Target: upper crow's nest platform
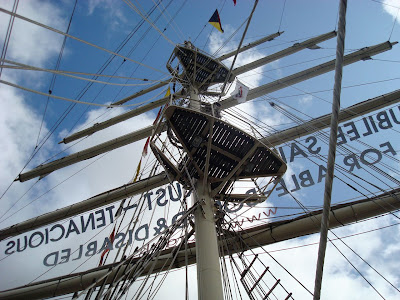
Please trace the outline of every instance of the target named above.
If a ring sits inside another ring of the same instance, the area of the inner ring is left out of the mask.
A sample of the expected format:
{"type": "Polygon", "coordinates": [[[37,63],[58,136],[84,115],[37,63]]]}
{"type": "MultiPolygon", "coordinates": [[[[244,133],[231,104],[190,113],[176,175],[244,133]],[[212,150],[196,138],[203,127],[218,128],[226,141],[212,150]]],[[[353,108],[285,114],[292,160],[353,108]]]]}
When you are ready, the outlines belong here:
{"type": "Polygon", "coordinates": [[[209,86],[220,83],[224,83],[227,78],[229,71],[223,64],[216,59],[194,47],[190,42],[185,42],[185,44],[176,46],[167,64],[168,69],[180,82],[184,86],[192,86],[201,91],[205,91],[209,86]],[[174,69],[171,65],[177,57],[180,63],[184,70],[174,69]],[[183,72],[179,74],[180,70],[183,72]]]}

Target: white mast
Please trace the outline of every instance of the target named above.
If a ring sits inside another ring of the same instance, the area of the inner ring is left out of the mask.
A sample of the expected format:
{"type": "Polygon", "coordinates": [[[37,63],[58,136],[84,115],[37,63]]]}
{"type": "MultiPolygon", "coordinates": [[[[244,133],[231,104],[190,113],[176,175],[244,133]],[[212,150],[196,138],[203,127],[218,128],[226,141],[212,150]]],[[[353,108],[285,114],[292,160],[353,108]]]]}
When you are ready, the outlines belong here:
{"type": "MultiPolygon", "coordinates": [[[[219,257],[217,235],[215,223],[214,201],[210,195],[210,188],[208,183],[202,180],[198,180],[195,184],[195,191],[192,193],[193,203],[199,200],[200,204],[194,213],[195,223],[196,249],[197,281],[198,293],[198,300],[217,299],[223,299],[223,293],[219,257]]],[[[190,107],[200,112],[200,101],[198,91],[193,86],[190,91],[190,107]]]]}
{"type": "Polygon", "coordinates": [[[332,112],[329,145],[329,149],[327,167],[327,173],[325,177],[324,202],[323,209],[323,214],[321,222],[320,238],[316,271],[313,300],[320,300],[324,264],[328,235],[329,219],[333,181],[334,175],[336,151],[338,131],[338,118],[340,107],[340,100],[342,80],[343,63],[346,27],[346,20],[347,0],[340,0],[340,2],[337,43],[336,51],[335,74],[334,87],[333,91],[332,112]]]}
{"type": "MultiPolygon", "coordinates": [[[[322,211],[313,211],[309,214],[303,215],[289,220],[277,221],[246,230],[241,233],[241,237],[246,243],[247,249],[251,249],[315,233],[319,231],[318,224],[322,217],[322,211]]],[[[29,284],[29,285],[0,292],[0,299],[35,299],[52,297],[80,291],[92,284],[94,279],[103,276],[113,264],[82,272],[63,276],[29,284]]],[[[329,228],[334,228],[343,226],[392,211],[397,211],[400,207],[399,199],[400,195],[400,190],[395,190],[391,192],[378,195],[372,198],[366,198],[352,203],[338,204],[332,207],[330,217],[329,228]]],[[[187,250],[180,250],[176,255],[175,261],[172,268],[180,268],[186,263],[185,256],[188,264],[194,264],[196,261],[194,245],[189,243],[187,250]]],[[[159,257],[156,264],[153,269],[153,273],[159,272],[163,265],[170,263],[173,259],[177,247],[173,247],[163,251],[159,257]]],[[[111,278],[118,272],[123,273],[124,269],[114,270],[109,277],[111,278]]],[[[242,250],[235,247],[228,250],[234,253],[242,250]]],[[[137,263],[134,259],[131,264],[137,263]]]]}
{"type": "Polygon", "coordinates": [[[223,299],[223,295],[221,275],[221,270],[219,260],[219,256],[217,236],[215,223],[214,204],[214,200],[211,198],[208,184],[204,186],[202,181],[197,181],[196,188],[197,196],[200,202],[200,205],[195,212],[196,254],[197,275],[198,287],[198,299],[202,300],[213,299],[223,299]]]}
{"type": "MultiPolygon", "coordinates": [[[[129,144],[149,136],[154,128],[153,125],[114,139],[90,148],[37,167],[34,169],[20,174],[16,180],[25,181],[40,176],[44,176],[56,170],[75,163],[95,156],[100,154],[129,144]]],[[[246,100],[251,100],[267,94],[320,75],[333,70],[335,65],[335,60],[331,61],[300,72],[250,90],[246,100]]],[[[344,66],[368,58],[371,56],[391,49],[393,45],[398,43],[385,42],[374,46],[364,48],[360,50],[345,56],[344,61],[344,66]]],[[[226,109],[237,105],[237,101],[232,97],[220,101],[221,109],[226,109]]]]}
{"type": "MultiPolygon", "coordinates": [[[[206,181],[210,154],[208,150],[206,166],[203,176],[196,180],[195,187],[196,194],[192,194],[195,200],[201,204],[195,213],[196,247],[199,289],[199,299],[223,299],[221,273],[219,262],[218,242],[215,223],[215,210],[214,201],[211,196],[219,192],[216,188],[211,192],[211,185],[206,181]]],[[[23,232],[62,218],[70,217],[74,214],[90,209],[112,202],[141,191],[145,188],[153,188],[168,182],[167,176],[163,173],[148,179],[151,184],[147,183],[134,184],[121,187],[114,190],[92,198],[83,205],[79,205],[79,212],[74,209],[63,209],[63,213],[56,215],[44,215],[44,219],[38,218],[27,226],[20,226],[19,229],[23,232]],[[63,214],[66,210],[70,214],[63,214]]],[[[38,173],[34,172],[25,177],[21,174],[20,180],[24,181],[37,176],[44,176],[57,169],[94,156],[99,154],[141,139],[150,135],[155,127],[148,127],[141,130],[84,151],[77,153],[58,161],[54,164],[39,167],[38,173]]],[[[265,85],[250,91],[248,99],[249,100],[332,70],[332,64],[329,62],[265,85]]],[[[94,134],[98,129],[102,129],[132,117],[147,110],[166,103],[168,99],[164,98],[153,102],[147,106],[121,116],[116,117],[115,121],[105,121],[102,128],[91,128],[80,135],[94,134]]],[[[308,218],[299,222],[302,226],[295,225],[286,229],[282,230],[282,240],[293,236],[297,236],[313,232],[315,226],[308,218]]],[[[359,60],[365,59],[371,55],[390,49],[392,44],[388,42],[376,46],[371,49],[366,48],[359,51],[354,55],[349,55],[345,63],[349,64],[359,60]]],[[[241,74],[273,60],[284,54],[277,55],[262,59],[245,66],[233,70],[233,75],[241,74]]],[[[357,208],[352,207],[344,210],[343,215],[345,220],[341,224],[361,219],[362,212],[357,216],[357,208]]],[[[308,43],[304,42],[294,45],[284,53],[286,55],[317,44],[317,40],[308,43]]],[[[200,112],[201,108],[198,95],[199,91],[193,88],[189,92],[193,108],[194,107],[200,112]]],[[[76,277],[73,284],[66,282],[64,286],[68,286],[69,291],[82,289],[82,278],[88,274],[76,277]]],[[[246,161],[247,155],[229,175],[239,175],[242,169],[251,165],[246,161]]],[[[221,102],[223,108],[228,108],[237,104],[231,97],[221,102]]],[[[365,216],[375,214],[382,209],[369,210],[377,200],[373,200],[368,207],[368,212],[362,210],[365,216]]],[[[118,105],[138,96],[143,95],[147,91],[141,91],[124,99],[118,105]]],[[[251,239],[249,244],[253,247],[260,246],[259,241],[254,242],[251,233],[243,232],[251,239]]],[[[148,91],[158,89],[169,81],[165,81],[151,87],[148,91]]],[[[87,276],[85,282],[93,282],[93,278],[98,278],[99,272],[93,277],[87,276]]],[[[335,31],[324,35],[323,41],[335,35],[335,31]]],[[[397,206],[397,194],[389,199],[397,206]]],[[[14,233],[8,232],[9,236],[18,233],[18,227],[13,227],[14,233]]],[[[45,289],[39,291],[36,285],[35,290],[44,295],[45,289]]],[[[269,237],[262,236],[264,245],[269,237]]],[[[211,149],[211,129],[208,149],[211,149]]],[[[349,119],[353,117],[350,113],[343,119],[349,119]]],[[[300,135],[294,128],[291,132],[296,135],[300,135]]],[[[274,238],[269,243],[276,241],[276,233],[274,230],[274,238]]],[[[278,144],[283,141],[279,138],[274,142],[278,144]]],[[[172,261],[171,252],[166,255],[172,261]]],[[[54,287],[50,287],[46,290],[47,294],[54,287]]],[[[393,101],[397,101],[399,95],[396,95],[393,101]]],[[[340,219],[341,213],[334,216],[340,219]]],[[[334,221],[332,226],[339,226],[334,221]]],[[[324,128],[325,124],[317,124],[324,128]]],[[[384,204],[388,199],[386,194],[384,204]]],[[[302,125],[302,130],[307,127],[302,125]]],[[[220,60],[227,56],[221,56],[220,60]]],[[[53,291],[51,295],[57,295],[53,291]]],[[[80,138],[75,135],[74,139],[80,138]]],[[[189,258],[191,263],[193,258],[189,258]]]]}
{"type": "MultiPolygon", "coordinates": [[[[52,222],[56,222],[66,218],[74,216],[77,213],[70,213],[79,210],[80,213],[96,208],[99,203],[94,201],[90,204],[91,199],[102,195],[107,195],[113,191],[108,191],[101,194],[75,204],[35,218],[19,223],[7,228],[0,230],[0,240],[15,235],[43,226],[52,222]],[[62,214],[63,209],[70,214],[62,214]],[[39,218],[44,223],[38,223],[39,218]]],[[[265,144],[273,147],[284,143],[307,135],[323,129],[329,127],[330,113],[309,121],[302,124],[276,133],[261,139],[260,141],[265,144]]],[[[392,105],[400,101],[400,89],[362,102],[341,110],[339,114],[339,121],[343,122],[364,114],[392,105]]],[[[155,188],[168,182],[165,175],[160,174],[149,178],[143,181],[149,181],[146,186],[146,189],[155,188]],[[150,180],[155,184],[150,184],[150,180]]],[[[125,186],[119,188],[124,191],[126,197],[141,193],[135,189],[140,185],[142,181],[129,185],[133,188],[132,189],[125,186]]],[[[148,130],[150,134],[153,127],[152,125],[148,130]]],[[[104,201],[100,206],[106,204],[104,201]]],[[[119,200],[115,198],[112,200],[116,201],[119,200]]],[[[113,203],[111,201],[106,203],[113,203]]]]}

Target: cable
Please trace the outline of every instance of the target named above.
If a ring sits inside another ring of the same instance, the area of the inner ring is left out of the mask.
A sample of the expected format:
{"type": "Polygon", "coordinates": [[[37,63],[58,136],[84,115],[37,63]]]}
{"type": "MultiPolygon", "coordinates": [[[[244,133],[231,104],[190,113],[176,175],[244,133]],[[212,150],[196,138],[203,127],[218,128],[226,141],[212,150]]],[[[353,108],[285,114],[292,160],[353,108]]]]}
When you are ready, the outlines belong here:
{"type": "MultiPolygon", "coordinates": [[[[130,56],[136,48],[143,40],[147,33],[150,31],[151,27],[148,27],[147,29],[132,48],[126,56],[130,56]]],[[[161,36],[159,35],[147,52],[143,57],[140,62],[143,62],[150,52],[154,47],[159,40],[161,36]]],[[[175,13],[172,19],[174,19],[179,13],[187,2],[187,0],[185,0],[175,13]]],[[[77,120],[74,125],[73,125],[69,131],[69,133],[73,130],[85,112],[87,110],[85,110],[77,120]]],[[[120,87],[122,88],[116,93],[115,94],[114,100],[111,102],[113,103],[115,102],[118,96],[122,91],[124,87],[120,87]]],[[[111,110],[109,110],[103,114],[97,118],[104,117],[110,114],[111,110]]],[[[131,71],[131,76],[135,73],[139,66],[136,66],[132,72],[131,71]]],[[[172,2],[172,0],[167,3],[164,9],[167,9],[172,2]]],[[[160,18],[161,14],[155,18],[155,23],[160,18]]],[[[165,26],[164,31],[168,28],[168,27],[170,23],[169,23],[165,26]]],[[[122,63],[120,65],[115,72],[121,67],[124,62],[120,62],[122,63]]],[[[97,97],[100,93],[100,92],[95,96],[97,97]]],[[[142,20],[143,24],[146,21],[142,20]]],[[[163,80],[159,80],[157,81],[161,81],[163,80]]],[[[149,12],[148,15],[150,15],[149,12]]],[[[92,121],[95,122],[95,120],[92,121]]]]}
{"type": "MultiPolygon", "coordinates": [[[[339,237],[334,233],[332,229],[328,229],[331,233],[347,247],[365,263],[381,277],[397,290],[400,291],[390,282],[380,273],[358,254],[339,237]]],[[[313,212],[309,211],[289,190],[285,187],[286,192],[287,192],[304,211],[304,212],[309,214],[312,221],[316,226],[318,229],[319,227],[319,222],[313,214],[313,212]]],[[[384,298],[379,292],[354,265],[350,261],[340,250],[332,241],[330,238],[327,238],[329,241],[337,250],[347,261],[359,274],[376,292],[379,295],[384,299],[384,298]]],[[[385,211],[386,209],[382,207],[385,211]]],[[[332,215],[336,218],[334,214],[332,215]]],[[[382,227],[385,228],[387,227],[382,227]]]]}
{"type": "MultiPolygon", "coordinates": [[[[304,285],[287,269],[272,256],[269,251],[268,251],[253,238],[255,237],[249,236],[249,240],[250,239],[257,245],[276,263],[289,275],[298,283],[311,295],[313,295],[311,291],[304,285]]],[[[248,250],[252,251],[254,254],[253,250],[248,247],[244,239],[239,232],[234,232],[244,246],[247,246],[248,250]]],[[[225,214],[230,220],[231,218],[229,215],[225,214]]],[[[240,225],[241,231],[244,231],[242,227],[240,225]]]]}
{"type": "MultiPolygon", "coordinates": [[[[163,8],[162,10],[155,2],[155,0],[152,0],[154,4],[155,4],[162,14],[167,22],[168,25],[171,24],[171,26],[180,39],[183,40],[185,39],[184,35],[180,28],[176,23],[174,19],[174,15],[173,18],[168,12],[168,11],[161,1],[158,3],[160,4],[164,7],[163,8]],[[175,28],[176,25],[177,29],[177,31],[175,28]],[[175,23],[175,26],[174,25],[175,23]]],[[[164,32],[166,28],[162,31],[164,32]]]]}
{"type": "MultiPolygon", "coordinates": [[[[102,107],[110,108],[115,107],[127,107],[138,106],[138,105],[146,103],[152,100],[152,99],[143,101],[143,102],[131,104],[123,105],[102,104],[77,100],[69,98],[58,96],[52,94],[48,94],[35,90],[15,84],[7,81],[1,80],[0,79],[0,83],[14,87],[23,90],[37,94],[69,102],[71,102],[79,104],[83,104],[91,106],[102,107]]],[[[164,91],[160,92],[163,93],[164,91]]],[[[158,95],[154,96],[157,97],[158,95]]]]}
{"type": "Polygon", "coordinates": [[[381,1],[375,0],[371,0],[371,1],[382,4],[388,6],[395,8],[400,9],[400,7],[399,6],[395,6],[391,4],[386,3],[381,1]]]}
{"type": "MultiPolygon", "coordinates": [[[[66,178],[55,185],[27,204],[10,215],[2,220],[0,223],[1,223],[7,220],[14,215],[41,198],[45,195],[53,190],[59,186],[63,183],[70,179],[74,176],[82,171],[97,161],[102,158],[110,152],[107,152],[102,155],[101,155],[97,158],[71,175],[66,178]]],[[[32,188],[31,186],[30,190],[32,188]]],[[[21,199],[20,197],[19,201],[21,199]]],[[[3,214],[2,218],[4,216],[3,214]]],[[[37,183],[36,181],[35,184],[37,183]]]]}
{"type": "MultiPolygon", "coordinates": [[[[154,82],[160,82],[163,80],[154,80],[140,79],[129,77],[118,76],[110,75],[95,74],[91,73],[60,71],[48,69],[39,68],[39,67],[30,66],[15,62],[7,60],[2,60],[5,62],[14,64],[18,66],[4,65],[3,64],[3,68],[18,70],[23,70],[40,71],[52,73],[56,75],[60,75],[72,78],[90,82],[103,84],[107,85],[122,86],[140,86],[149,85],[154,82]],[[83,77],[71,75],[69,74],[81,74],[90,76],[101,77],[105,77],[122,79],[131,80],[139,80],[144,81],[149,83],[138,83],[134,84],[120,83],[107,82],[98,80],[91,79],[83,77]]],[[[50,88],[49,91],[53,91],[50,88]]]]}
{"type": "Polygon", "coordinates": [[[400,9],[399,7],[396,14],[396,18],[395,16],[393,24],[389,37],[388,41],[389,39],[390,41],[394,28],[397,21],[398,16],[400,11],[400,9]]]}
{"type": "MultiPolygon", "coordinates": [[[[290,95],[284,96],[279,96],[271,98],[272,99],[281,99],[295,97],[306,95],[310,95],[315,96],[316,93],[323,93],[332,91],[334,89],[324,89],[326,90],[322,90],[307,92],[304,91],[303,93],[290,95]]],[[[400,80],[400,77],[395,77],[397,78],[393,78],[376,81],[369,82],[352,85],[344,86],[342,86],[342,89],[351,88],[368,85],[385,82],[396,80],[400,80]]],[[[256,102],[263,101],[266,99],[262,97],[259,97],[262,99],[258,100],[256,99],[252,100],[252,102],[256,102]]],[[[329,101],[327,100],[325,99],[325,101],[329,101]]],[[[319,97],[315,97],[318,98],[319,100],[319,97]]]]}
{"type": "Polygon", "coordinates": [[[222,94],[221,95],[220,93],[219,102],[221,99],[222,95],[225,91],[225,88],[232,72],[233,67],[236,61],[238,55],[245,36],[246,34],[252,18],[258,3],[258,0],[255,0],[254,5],[250,14],[247,20],[247,23],[238,46],[234,57],[232,63],[225,80],[223,85],[221,89],[222,94]]]}
{"type": "MultiPolygon", "coordinates": [[[[47,99],[40,126],[38,134],[35,148],[37,148],[39,143],[39,140],[46,114],[50,97],[47,97],[47,99]]],[[[63,41],[57,61],[55,68],[58,71],[61,61],[65,47],[67,38],[65,35],[63,41]]],[[[70,17],[66,32],[68,35],[72,21],[76,7],[77,3],[77,0],[75,0],[74,6],[70,17]]],[[[56,75],[54,73],[53,75],[48,89],[50,95],[51,94],[54,88],[56,79],[56,75]]]]}
{"type": "MultiPolygon", "coordinates": [[[[10,40],[15,18],[14,16],[11,16],[9,21],[7,29],[5,38],[5,42],[4,42],[0,58],[1,60],[5,59],[8,48],[9,42],[10,40]]],[[[13,13],[16,13],[18,7],[19,1],[20,0],[14,0],[14,2],[12,10],[13,13]]],[[[0,66],[0,79],[2,74],[3,68],[3,61],[1,61],[0,66]]]]}
{"type": "Polygon", "coordinates": [[[165,40],[175,47],[176,44],[169,39],[153,22],[140,11],[130,0],[122,0],[129,6],[137,13],[154,28],[165,40]]]}
{"type": "Polygon", "coordinates": [[[284,12],[285,10],[286,0],[284,0],[284,2],[281,15],[280,21],[278,29],[278,32],[280,32],[281,26],[283,19],[284,12]]]}
{"type": "MultiPolygon", "coordinates": [[[[29,163],[35,156],[40,150],[55,131],[61,124],[69,114],[75,106],[77,104],[71,104],[63,113],[59,118],[54,124],[48,132],[46,136],[44,136],[39,146],[35,148],[31,156],[26,163],[22,169],[20,173],[21,173],[29,163]]],[[[137,25],[119,46],[116,50],[117,53],[122,49],[144,22],[143,21],[137,25]]],[[[81,99],[89,89],[93,83],[90,83],[83,89],[77,97],[77,99],[81,99]]],[[[104,71],[105,69],[111,62],[116,56],[112,55],[103,65],[98,72],[104,71]]],[[[13,180],[5,190],[1,196],[0,199],[5,195],[14,182],[13,180]]],[[[149,15],[156,9],[153,7],[148,14],[149,15]]]]}
{"type": "Polygon", "coordinates": [[[0,8],[0,12],[2,12],[20,19],[38,26],[49,30],[65,36],[98,49],[119,57],[137,64],[150,69],[154,71],[159,72],[163,74],[167,74],[166,73],[162,71],[129,58],[114,52],[102,47],[86,41],[58,30],[51,27],[35,21],[26,17],[20,15],[9,11],[2,8],[0,8]]]}

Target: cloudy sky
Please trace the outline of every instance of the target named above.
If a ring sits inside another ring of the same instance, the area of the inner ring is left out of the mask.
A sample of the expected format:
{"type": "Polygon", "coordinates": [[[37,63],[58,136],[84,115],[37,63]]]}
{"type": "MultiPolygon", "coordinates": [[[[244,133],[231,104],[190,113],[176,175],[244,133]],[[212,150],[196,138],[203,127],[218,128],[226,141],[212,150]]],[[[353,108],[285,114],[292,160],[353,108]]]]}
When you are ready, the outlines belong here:
{"type": "MultiPolygon", "coordinates": [[[[23,169],[28,170],[48,161],[61,157],[150,125],[157,114],[155,110],[97,133],[72,146],[58,145],[59,141],[73,132],[126,111],[129,107],[111,109],[81,104],[72,106],[69,102],[21,90],[5,83],[10,83],[47,94],[50,88],[53,95],[88,102],[107,104],[125,97],[167,77],[166,63],[172,52],[174,44],[189,40],[205,51],[218,56],[237,47],[244,27],[235,33],[249,15],[253,5],[251,1],[239,1],[235,7],[231,1],[163,1],[155,10],[151,1],[132,1],[139,10],[149,14],[159,31],[151,27],[125,1],[101,0],[78,1],[74,10],[75,1],[32,1],[20,1],[17,10],[18,14],[61,31],[73,36],[131,59],[125,61],[120,56],[110,60],[110,53],[67,37],[64,49],[64,36],[20,19],[15,19],[5,58],[9,61],[45,69],[54,69],[63,50],[58,70],[132,77],[149,81],[113,78],[105,85],[62,76],[53,77],[52,73],[4,68],[1,74],[0,97],[2,108],[0,112],[0,178],[1,208],[0,224],[2,228],[85,199],[128,182],[133,177],[142,152],[144,140],[116,150],[105,155],[56,171],[39,181],[35,179],[22,183],[13,181],[23,169]],[[223,35],[206,23],[217,7],[222,21],[223,35]],[[31,160],[32,152],[40,148],[31,160]]],[[[392,117],[390,128],[377,127],[376,133],[346,142],[338,151],[337,163],[348,172],[349,153],[361,155],[370,149],[379,149],[364,160],[377,161],[371,168],[363,162],[350,173],[336,173],[332,202],[336,203],[369,196],[399,187],[399,137],[400,109],[395,105],[384,109],[386,116],[392,117]],[[389,175],[378,174],[377,167],[389,175]],[[390,146],[394,150],[381,154],[390,146]]],[[[260,1],[247,34],[244,44],[278,31],[285,31],[281,36],[239,56],[236,66],[242,65],[307,39],[336,29],[338,1],[287,1],[260,1]]],[[[396,287],[400,288],[398,219],[391,215],[335,230],[338,236],[356,235],[343,239],[353,252],[340,241],[334,243],[385,299],[397,299],[399,292],[354,254],[358,254],[396,287]]],[[[283,89],[240,106],[230,113],[245,118],[254,125],[263,136],[297,124],[271,107],[268,101],[273,101],[304,121],[331,112],[333,76],[331,72],[283,89]]],[[[4,253],[13,239],[0,242],[0,271],[10,275],[0,281],[0,290],[59,275],[96,266],[99,260],[98,254],[87,261],[77,260],[51,268],[43,266],[43,259],[49,253],[69,248],[77,251],[77,246],[96,239],[100,241],[110,233],[112,225],[8,256],[4,253]]],[[[346,54],[367,46],[400,40],[400,0],[365,0],[348,3],[347,19],[346,54]]],[[[343,77],[342,108],[396,90],[400,79],[400,45],[391,50],[345,68],[343,77]]],[[[304,150],[303,154],[290,143],[281,148],[288,161],[288,171],[284,179],[293,196],[311,209],[322,205],[324,184],[318,181],[318,165],[326,164],[327,146],[319,135],[317,145],[321,147],[321,158],[304,150]],[[311,174],[313,184],[297,189],[301,174],[311,174]]],[[[323,286],[323,299],[376,299],[381,297],[355,270],[334,247],[328,245],[323,286]]],[[[240,80],[251,88],[267,83],[335,58],[336,39],[321,43],[318,50],[307,49],[240,76],[240,80]]],[[[313,289],[318,237],[314,235],[275,244],[266,248],[274,257],[309,289],[313,289]]],[[[277,208],[275,216],[281,218],[301,212],[291,196],[275,191],[267,201],[244,213],[249,217],[267,211],[269,206],[277,208]]],[[[297,299],[310,299],[310,295],[265,254],[259,255],[297,299]]],[[[180,207],[169,199],[169,204],[154,213],[149,208],[142,222],[151,224],[150,228],[171,209],[168,223],[180,207]]],[[[156,299],[172,296],[184,297],[184,272],[174,272],[168,279],[178,285],[177,289],[163,289],[156,299]]],[[[0,12],[0,40],[3,47],[10,19],[8,14],[0,12]]],[[[195,266],[190,271],[191,298],[196,299],[195,266]]],[[[161,89],[145,97],[138,98],[126,104],[139,103],[166,92],[161,89]]],[[[14,1],[1,1],[0,8],[11,11],[14,1]]],[[[354,122],[361,134],[364,122],[360,115],[354,122]]],[[[141,167],[148,169],[153,159],[150,154],[141,167]]],[[[225,114],[227,119],[242,127],[246,124],[225,114]]],[[[376,111],[363,116],[376,120],[376,111]]],[[[109,77],[98,77],[102,81],[108,81],[109,77]]]]}

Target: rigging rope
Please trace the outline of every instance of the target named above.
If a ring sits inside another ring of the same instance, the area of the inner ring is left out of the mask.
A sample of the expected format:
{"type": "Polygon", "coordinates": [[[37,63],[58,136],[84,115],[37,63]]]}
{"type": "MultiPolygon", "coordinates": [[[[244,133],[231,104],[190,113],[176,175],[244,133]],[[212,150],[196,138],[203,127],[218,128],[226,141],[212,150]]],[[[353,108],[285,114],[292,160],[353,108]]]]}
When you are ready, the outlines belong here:
{"type": "Polygon", "coordinates": [[[137,13],[147,22],[162,36],[168,42],[169,42],[174,48],[176,44],[169,39],[152,21],[141,12],[139,8],[138,8],[129,0],[122,0],[129,6],[137,13]]]}
{"type": "MultiPolygon", "coordinates": [[[[357,272],[374,290],[381,298],[385,299],[380,293],[367,279],[358,269],[344,254],[333,242],[328,236],[327,239],[345,259],[357,272]]],[[[317,228],[319,228],[319,220],[314,216],[313,216],[312,212],[308,211],[304,205],[287,189],[286,190],[301,208],[310,215],[310,218],[316,227],[317,228]]],[[[373,270],[384,279],[393,286],[393,285],[375,269],[368,263],[349,246],[339,237],[330,229],[327,229],[337,238],[335,239],[339,240],[361,259],[373,270]]],[[[333,216],[336,218],[334,213],[333,216]]]]}
{"type": "MultiPolygon", "coordinates": [[[[162,14],[167,22],[167,25],[171,25],[172,28],[181,40],[185,40],[185,37],[182,31],[178,25],[176,23],[174,19],[175,19],[175,16],[171,16],[168,11],[167,8],[167,6],[166,8],[160,0],[160,4],[164,7],[163,8],[162,10],[155,2],[155,0],[152,0],[154,4],[155,4],[162,14]],[[177,29],[177,31],[175,28],[176,25],[177,29]],[[175,26],[174,25],[175,23],[175,26]]],[[[164,28],[163,32],[167,29],[165,28],[164,28]]]]}
{"type": "MultiPolygon", "coordinates": [[[[90,102],[82,101],[64,97],[54,95],[45,93],[15,84],[7,81],[1,80],[0,79],[0,83],[14,87],[23,90],[37,94],[69,102],[71,102],[79,104],[83,104],[91,106],[102,107],[110,108],[115,107],[128,107],[137,106],[142,104],[147,103],[153,99],[154,98],[158,96],[158,95],[154,96],[153,98],[149,100],[149,99],[142,102],[138,103],[123,105],[102,104],[90,102]]],[[[165,92],[165,90],[160,92],[160,94],[164,92],[165,92]]]]}
{"type": "Polygon", "coordinates": [[[279,24],[278,31],[279,32],[281,28],[282,23],[285,9],[286,4],[286,0],[284,0],[283,9],[282,7],[282,12],[279,24]]]}
{"type": "MultiPolygon", "coordinates": [[[[380,276],[381,274],[375,270],[380,276]]],[[[380,295],[378,291],[376,291],[379,295],[380,295]]],[[[361,274],[360,274],[361,276],[363,275],[361,274]]],[[[367,262],[366,263],[369,265],[367,262]]],[[[347,245],[346,244],[346,246],[347,246],[347,245]]],[[[354,266],[353,265],[353,267],[354,267],[354,266]]],[[[357,269],[357,271],[358,271],[358,270],[357,269]]],[[[364,279],[365,279],[365,278],[364,277],[364,279]]],[[[367,280],[367,282],[368,282],[368,281],[367,280]]]]}
{"type": "MultiPolygon", "coordinates": [[[[1,61],[9,63],[16,65],[16,66],[7,65],[3,65],[3,68],[13,69],[18,70],[22,70],[41,71],[55,74],[56,75],[60,75],[81,80],[95,83],[99,83],[107,85],[124,86],[140,86],[149,85],[155,82],[161,82],[164,80],[155,80],[141,79],[129,77],[110,75],[97,74],[80,72],[65,71],[61,71],[36,67],[23,64],[12,61],[6,60],[1,61]],[[87,78],[78,76],[70,75],[71,74],[77,74],[90,76],[97,77],[105,77],[121,79],[132,80],[139,80],[144,81],[149,83],[124,84],[108,82],[101,81],[87,78]]],[[[49,91],[53,91],[50,88],[49,91]]]]}
{"type": "Polygon", "coordinates": [[[0,7],[0,12],[2,12],[18,18],[25,21],[57,33],[78,41],[98,49],[119,57],[126,60],[142,66],[157,72],[159,72],[166,75],[168,74],[164,72],[153,67],[139,62],[129,58],[120,54],[107,49],[89,42],[71,35],[51,27],[33,20],[23,16],[4,9],[0,7]]]}
{"type": "MultiPolygon", "coordinates": [[[[42,140],[40,146],[36,147],[32,154],[20,172],[21,173],[40,150],[44,146],[47,141],[61,124],[72,110],[76,104],[71,103],[59,118],[54,124],[48,132],[46,136],[44,136],[42,140]]],[[[134,34],[141,26],[144,22],[137,24],[137,25],[119,46],[116,50],[117,53],[124,47],[134,34]]],[[[116,56],[112,55],[103,65],[98,72],[103,72],[106,68],[116,56]]],[[[77,99],[81,99],[89,89],[93,83],[89,83],[80,93],[77,97],[77,99]]],[[[0,198],[1,200],[5,194],[6,194],[12,185],[14,181],[12,181],[2,194],[0,198]]],[[[156,9],[153,7],[148,14],[149,15],[156,9]]]]}
{"type": "MultiPolygon", "coordinates": [[[[289,275],[298,283],[311,295],[313,295],[311,291],[303,284],[286,268],[274,257],[271,255],[269,251],[268,251],[253,238],[255,237],[249,236],[250,241],[251,240],[258,246],[276,263],[289,275]]],[[[248,250],[252,251],[254,254],[253,250],[248,247],[244,239],[240,233],[238,232],[234,232],[239,239],[242,245],[247,246],[248,250]]],[[[242,230],[240,231],[244,231],[244,230],[239,224],[238,227],[242,230]]],[[[226,215],[230,220],[231,218],[227,213],[226,215]]],[[[231,233],[229,230],[227,233],[231,233]]],[[[264,266],[263,262],[261,262],[264,266]]]]}
{"type": "Polygon", "coordinates": [[[246,34],[252,18],[258,3],[258,0],[255,0],[254,5],[251,12],[249,17],[248,18],[247,23],[245,28],[241,39],[238,46],[234,57],[232,63],[225,80],[223,85],[221,89],[221,93],[219,99],[220,102],[223,93],[224,95],[226,86],[232,72],[233,66],[234,66],[238,55],[242,44],[246,34]]]}
{"type": "Polygon", "coordinates": [[[394,28],[397,21],[398,16],[399,16],[400,9],[399,7],[396,14],[396,18],[395,16],[393,24],[389,37],[388,41],[389,40],[391,39],[394,28]]]}
{"type": "MultiPolygon", "coordinates": [[[[47,97],[47,99],[40,126],[38,134],[36,143],[35,148],[37,148],[39,144],[39,140],[42,129],[46,114],[50,98],[51,97],[47,97]]],[[[67,36],[64,36],[63,42],[61,47],[57,61],[55,68],[56,71],[58,71],[66,44],[67,36]]],[[[68,35],[72,21],[75,11],[77,3],[77,0],[75,0],[74,6],[70,17],[66,32],[68,35]]],[[[56,74],[53,74],[51,81],[48,88],[49,94],[51,94],[54,88],[56,79],[56,74]]],[[[73,75],[68,75],[71,76],[73,75]]]]}
{"type": "MultiPolygon", "coordinates": [[[[137,47],[144,39],[144,38],[150,30],[152,28],[149,26],[136,43],[132,48],[126,56],[130,56],[137,47]]],[[[140,62],[143,62],[150,52],[154,47],[159,40],[161,36],[159,35],[147,52],[143,57],[140,62]]],[[[173,17],[173,19],[178,15],[184,6],[187,2],[187,0],[185,0],[175,13],[173,17]]],[[[86,109],[71,128],[69,131],[69,133],[73,130],[83,115],[86,109]]],[[[124,87],[120,87],[122,88],[116,93],[114,98],[113,103],[115,102],[118,96],[122,91],[124,87]]],[[[95,119],[97,119],[101,117],[105,117],[111,113],[111,109],[106,112],[95,119]]],[[[136,72],[139,66],[136,66],[131,73],[131,76],[136,72]]],[[[164,9],[167,9],[172,2],[172,0],[167,3],[164,9]]],[[[161,15],[160,13],[155,19],[155,22],[157,22],[161,15]]],[[[165,26],[164,31],[165,31],[168,27],[170,23],[169,23],[165,26]]],[[[122,66],[124,62],[121,62],[120,66],[118,67],[116,71],[122,66]]],[[[146,21],[142,20],[142,24],[146,21]]],[[[151,13],[146,14],[150,16],[151,13]]],[[[157,80],[161,82],[164,80],[157,80]]],[[[153,10],[154,11],[155,9],[155,5],[153,10]]],[[[97,96],[96,97],[101,93],[99,92],[97,96]]],[[[95,122],[95,120],[92,121],[95,122]]]]}
{"type": "MultiPolygon", "coordinates": [[[[11,16],[9,21],[6,33],[5,40],[3,45],[2,50],[0,57],[1,60],[0,65],[0,79],[2,74],[3,68],[3,64],[4,64],[3,60],[5,59],[7,53],[9,42],[10,40],[15,18],[14,16],[11,16]]],[[[12,10],[13,13],[16,13],[18,7],[19,1],[20,0],[14,0],[14,2],[12,10]]]]}

